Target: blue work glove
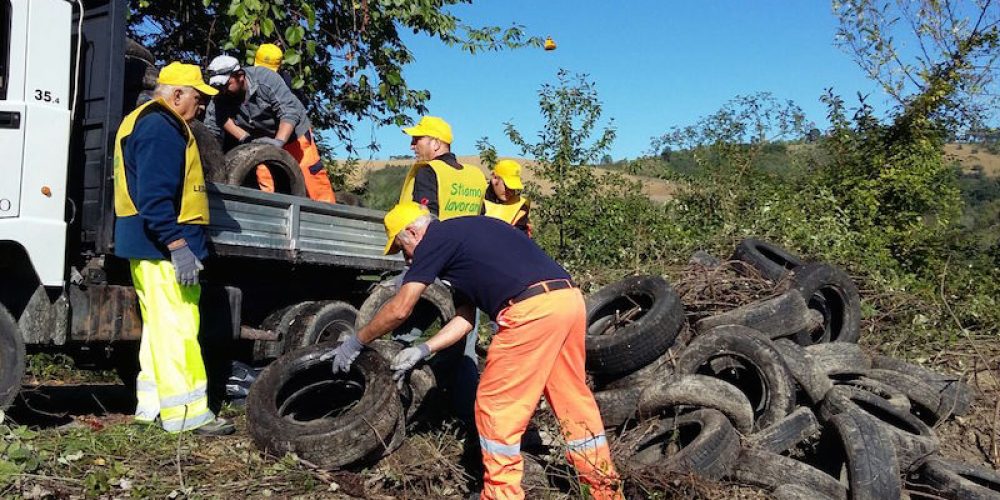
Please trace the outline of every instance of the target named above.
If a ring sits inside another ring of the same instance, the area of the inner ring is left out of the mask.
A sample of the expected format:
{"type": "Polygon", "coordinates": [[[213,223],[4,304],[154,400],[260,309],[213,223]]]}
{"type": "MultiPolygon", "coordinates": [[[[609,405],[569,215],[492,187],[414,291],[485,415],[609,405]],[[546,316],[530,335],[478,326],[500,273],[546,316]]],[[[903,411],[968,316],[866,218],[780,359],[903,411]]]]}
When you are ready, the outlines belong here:
{"type": "Polygon", "coordinates": [[[176,279],[179,284],[188,286],[198,284],[198,273],[205,268],[200,261],[186,244],[171,251],[171,261],[175,269],[176,279]]]}
{"type": "Polygon", "coordinates": [[[253,140],[252,143],[267,144],[274,146],[278,148],[283,148],[285,142],[273,137],[261,137],[253,140]]]}
{"type": "Polygon", "coordinates": [[[402,350],[394,356],[390,368],[394,370],[393,379],[398,382],[421,361],[430,356],[430,348],[426,343],[422,343],[402,350]]]}
{"type": "Polygon", "coordinates": [[[357,337],[356,335],[351,335],[333,350],[320,356],[319,361],[332,360],[332,371],[334,374],[343,373],[347,373],[355,360],[364,346],[357,337]]]}

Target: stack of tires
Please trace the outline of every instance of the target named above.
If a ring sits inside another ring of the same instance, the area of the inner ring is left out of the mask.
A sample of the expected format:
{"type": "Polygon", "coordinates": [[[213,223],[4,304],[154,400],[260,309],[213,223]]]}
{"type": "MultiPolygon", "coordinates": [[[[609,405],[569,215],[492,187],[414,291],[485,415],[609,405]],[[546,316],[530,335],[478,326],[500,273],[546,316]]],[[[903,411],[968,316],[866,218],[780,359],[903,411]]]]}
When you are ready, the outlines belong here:
{"type": "Polygon", "coordinates": [[[1000,498],[1000,478],[995,471],[942,459],[933,426],[946,419],[968,412],[974,393],[955,376],[940,374],[887,356],[868,356],[856,345],[860,331],[860,297],[856,285],[843,271],[824,263],[807,263],[776,246],[755,240],[744,240],[733,255],[738,272],[759,275],[778,284],[776,296],[698,320],[684,333],[685,314],[677,294],[658,276],[629,277],[588,297],[588,370],[594,379],[595,396],[609,434],[618,439],[619,467],[633,477],[671,472],[764,487],[777,498],[900,498],[905,488],[939,498],[1000,498]]]}

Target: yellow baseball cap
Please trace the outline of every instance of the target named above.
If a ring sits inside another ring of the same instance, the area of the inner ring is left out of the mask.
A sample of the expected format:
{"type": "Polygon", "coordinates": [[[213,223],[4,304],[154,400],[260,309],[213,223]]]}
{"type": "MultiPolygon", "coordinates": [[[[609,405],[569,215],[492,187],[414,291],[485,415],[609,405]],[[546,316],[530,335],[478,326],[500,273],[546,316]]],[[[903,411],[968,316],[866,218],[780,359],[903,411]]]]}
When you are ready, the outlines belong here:
{"type": "Polygon", "coordinates": [[[158,76],[157,83],[166,85],[189,86],[206,95],[213,96],[217,94],[218,90],[206,84],[202,78],[201,70],[198,66],[190,64],[185,64],[174,61],[161,69],[158,76]]]}
{"type": "Polygon", "coordinates": [[[426,206],[412,201],[405,201],[398,204],[387,213],[384,218],[384,223],[387,239],[387,243],[384,250],[384,254],[388,255],[400,252],[399,248],[394,246],[396,236],[407,226],[423,215],[428,215],[429,211],[426,206]]]}
{"type": "Polygon", "coordinates": [[[269,43],[261,44],[255,53],[255,66],[262,66],[277,71],[283,60],[283,51],[276,45],[269,43]]]}
{"type": "Polygon", "coordinates": [[[438,139],[450,145],[452,142],[453,137],[450,125],[440,117],[430,116],[423,116],[415,127],[404,128],[403,132],[413,137],[428,136],[438,139]]]}
{"type": "Polygon", "coordinates": [[[512,160],[501,160],[494,166],[493,173],[502,179],[507,188],[514,190],[519,190],[523,189],[523,184],[521,178],[521,166],[516,162],[512,160]]]}

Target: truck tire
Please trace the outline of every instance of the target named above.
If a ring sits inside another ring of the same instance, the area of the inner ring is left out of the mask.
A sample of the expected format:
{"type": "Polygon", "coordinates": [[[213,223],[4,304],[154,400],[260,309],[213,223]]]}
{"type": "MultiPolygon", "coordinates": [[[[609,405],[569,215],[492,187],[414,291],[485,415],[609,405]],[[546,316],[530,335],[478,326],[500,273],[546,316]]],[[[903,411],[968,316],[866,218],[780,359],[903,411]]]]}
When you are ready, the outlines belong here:
{"type": "Polygon", "coordinates": [[[390,447],[402,408],[387,362],[374,350],[362,350],[347,376],[331,374],[329,361],[320,361],[319,357],[329,351],[329,345],[316,345],[284,355],[265,369],[251,388],[247,403],[248,428],[254,442],[263,452],[279,457],[290,452],[323,468],[361,467],[382,456],[390,447]],[[336,410],[340,414],[327,416],[336,410]]]}
{"type": "Polygon", "coordinates": [[[349,335],[355,333],[355,325],[358,313],[356,309],[348,303],[340,301],[316,301],[299,310],[290,321],[284,338],[283,353],[321,343],[335,343],[341,341],[341,335],[349,335]]]}
{"type": "Polygon", "coordinates": [[[605,375],[619,375],[636,371],[660,357],[672,346],[685,319],[682,303],[678,295],[664,279],[658,276],[634,276],[612,284],[587,297],[587,311],[586,366],[591,373],[605,375]]]}
{"type": "Polygon", "coordinates": [[[862,389],[845,386],[835,386],[828,394],[820,410],[820,419],[828,422],[836,415],[848,412],[865,418],[885,431],[894,446],[899,470],[910,471],[921,465],[927,458],[937,452],[939,448],[938,439],[933,430],[917,418],[909,413],[895,408],[887,401],[862,389]]]}
{"type": "MultiPolygon", "coordinates": [[[[436,281],[425,289],[413,312],[410,317],[397,331],[403,331],[408,332],[415,328],[422,331],[432,325],[434,321],[439,321],[442,326],[455,316],[455,307],[451,291],[441,281],[436,281]]],[[[397,289],[391,279],[380,283],[374,287],[358,311],[355,327],[358,331],[370,322],[378,311],[395,295],[397,289]]]]}
{"type": "Polygon", "coordinates": [[[13,400],[19,392],[25,371],[25,348],[21,332],[16,321],[3,305],[0,305],[0,410],[5,409],[13,400]]]}
{"type": "Polygon", "coordinates": [[[820,263],[813,263],[796,268],[791,277],[791,286],[805,298],[810,308],[819,312],[823,317],[823,326],[806,336],[796,337],[810,344],[818,344],[828,342],[847,342],[856,343],[860,335],[861,312],[860,307],[860,295],[856,285],[846,273],[831,265],[820,263]]]}
{"type": "Polygon", "coordinates": [[[196,142],[203,169],[204,176],[206,181],[217,183],[226,183],[226,160],[220,144],[216,136],[211,133],[204,123],[198,120],[192,120],[188,124],[196,142]]]}
{"type": "Polygon", "coordinates": [[[742,326],[731,325],[717,327],[695,338],[683,351],[678,362],[677,372],[683,374],[700,374],[719,378],[737,387],[749,400],[754,411],[754,429],[765,428],[778,422],[795,408],[795,385],[782,358],[769,339],[759,332],[742,326]]]}
{"type": "Polygon", "coordinates": [[[647,437],[637,444],[635,453],[629,460],[635,468],[653,467],[660,471],[693,474],[710,479],[717,480],[728,474],[739,454],[740,448],[739,435],[722,413],[711,409],[700,409],[675,418],[663,419],[653,422],[645,434],[647,437]]]}
{"type": "Polygon", "coordinates": [[[714,409],[723,413],[740,433],[749,434],[753,428],[754,411],[747,397],[737,388],[731,384],[717,378],[700,375],[682,375],[650,385],[642,392],[638,402],[638,413],[641,418],[646,418],[663,413],[670,408],[676,409],[680,406],[689,406],[714,409]]]}
{"type": "Polygon", "coordinates": [[[269,169],[274,180],[275,192],[295,196],[308,197],[302,172],[297,162],[287,151],[268,144],[259,144],[251,143],[237,146],[229,151],[226,155],[226,184],[254,188],[258,187],[255,172],[258,165],[263,164],[269,169]]]}
{"type": "MultiPolygon", "coordinates": [[[[737,246],[730,260],[742,262],[748,264],[763,277],[776,283],[789,271],[805,264],[801,259],[782,247],[753,238],[748,238],[741,241],[737,246]]],[[[748,274],[746,266],[737,266],[737,270],[744,274],[748,274]]]]}
{"type": "Polygon", "coordinates": [[[819,493],[825,496],[841,500],[847,500],[847,489],[835,478],[818,469],[796,459],[754,448],[749,447],[742,449],[738,458],[728,478],[740,483],[769,489],[773,489],[786,484],[797,485],[819,493]]]}
{"type": "Polygon", "coordinates": [[[887,356],[877,355],[872,358],[872,367],[879,369],[884,369],[917,377],[934,388],[939,394],[941,401],[941,405],[938,410],[938,415],[965,415],[969,412],[974,396],[973,390],[957,375],[939,373],[915,364],[887,356]]]}
{"type": "Polygon", "coordinates": [[[893,443],[884,427],[877,424],[858,411],[848,411],[835,415],[830,420],[830,426],[839,437],[847,460],[847,470],[852,500],[877,500],[901,498],[902,486],[900,470],[893,452],[894,448],[893,443]]]}
{"type": "Polygon", "coordinates": [[[931,488],[931,492],[938,498],[961,500],[1000,500],[1000,474],[987,468],[935,457],[930,459],[922,466],[917,475],[919,482],[931,488]]]}

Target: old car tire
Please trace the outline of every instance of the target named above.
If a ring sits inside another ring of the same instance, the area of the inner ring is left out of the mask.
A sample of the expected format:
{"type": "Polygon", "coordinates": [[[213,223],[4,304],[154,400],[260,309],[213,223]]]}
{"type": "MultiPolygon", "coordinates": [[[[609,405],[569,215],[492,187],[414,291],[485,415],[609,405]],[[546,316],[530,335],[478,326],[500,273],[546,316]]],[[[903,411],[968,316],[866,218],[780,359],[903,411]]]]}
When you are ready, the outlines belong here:
{"type": "Polygon", "coordinates": [[[798,335],[808,331],[813,324],[811,317],[812,313],[802,295],[792,289],[773,298],[758,301],[699,320],[695,325],[697,331],[706,331],[717,326],[728,325],[740,325],[749,327],[764,333],[767,337],[774,339],[798,335]]]}
{"type": "Polygon", "coordinates": [[[623,425],[627,422],[636,418],[636,410],[638,403],[641,389],[636,387],[593,392],[593,395],[601,415],[602,421],[606,428],[618,427],[623,425]]]}
{"type": "Polygon", "coordinates": [[[806,346],[805,350],[812,359],[815,367],[819,372],[825,374],[865,370],[871,368],[871,361],[858,345],[851,343],[840,342],[838,343],[826,343],[806,346]]]}
{"type": "Polygon", "coordinates": [[[21,389],[21,382],[25,372],[25,348],[23,338],[18,324],[4,306],[0,304],[0,410],[6,408],[13,400],[21,389]]]}
{"type": "Polygon", "coordinates": [[[887,401],[878,396],[859,388],[844,386],[835,386],[828,394],[821,407],[819,415],[821,420],[830,421],[833,416],[848,412],[867,419],[884,430],[894,446],[899,470],[909,471],[922,464],[924,460],[938,451],[939,443],[934,431],[915,416],[894,407],[887,401]]]}
{"type": "MultiPolygon", "coordinates": [[[[410,317],[397,331],[409,331],[413,328],[423,329],[428,323],[438,320],[443,325],[455,316],[455,306],[451,291],[441,281],[435,281],[423,291],[422,295],[410,317]]],[[[397,290],[392,280],[386,280],[374,286],[358,311],[355,326],[356,330],[359,330],[370,322],[378,311],[394,296],[397,290]]]]}
{"type": "Polygon", "coordinates": [[[775,424],[751,435],[748,441],[755,447],[773,453],[781,454],[797,446],[803,442],[818,435],[821,431],[821,427],[813,412],[807,407],[800,407],[775,424]]]}
{"type": "Polygon", "coordinates": [[[658,471],[694,474],[711,479],[720,479],[729,472],[739,453],[740,446],[739,435],[724,415],[716,410],[702,409],[676,417],[658,420],[650,423],[644,438],[636,445],[636,452],[629,460],[635,468],[655,467],[658,471]],[[679,441],[679,450],[670,454],[666,449],[673,439],[679,441]]]}
{"type": "MultiPolygon", "coordinates": [[[[730,260],[739,261],[748,264],[753,268],[763,277],[774,282],[779,281],[787,272],[804,264],[802,259],[783,248],[779,246],[756,239],[748,238],[741,241],[737,246],[730,260]]],[[[737,270],[743,270],[746,275],[745,267],[737,267],[737,270]]]]}
{"type": "Polygon", "coordinates": [[[876,395],[886,400],[892,406],[902,411],[911,412],[911,403],[909,398],[902,392],[892,385],[876,378],[870,377],[872,370],[865,370],[854,372],[835,372],[828,375],[834,385],[859,388],[876,395]]]}
{"type": "Polygon", "coordinates": [[[678,362],[677,372],[683,374],[701,374],[723,379],[739,388],[747,397],[754,411],[754,427],[758,429],[765,428],[778,422],[795,408],[795,385],[781,355],[764,335],[752,329],[740,326],[731,325],[718,327],[696,337],[683,351],[678,362]]]}
{"type": "Polygon", "coordinates": [[[714,409],[723,413],[740,433],[749,434],[753,428],[754,418],[754,411],[747,397],[737,388],[731,384],[718,378],[701,375],[680,375],[650,385],[642,391],[638,401],[638,413],[641,419],[663,414],[667,409],[689,406],[714,409]]]}
{"type": "Polygon", "coordinates": [[[773,346],[782,356],[792,376],[811,404],[819,404],[823,399],[826,393],[833,385],[825,373],[817,369],[813,357],[800,345],[789,339],[778,339],[773,341],[773,346]]]}
{"type": "Polygon", "coordinates": [[[759,449],[748,447],[741,450],[739,457],[728,477],[740,483],[771,489],[787,484],[798,485],[826,496],[840,500],[847,500],[847,489],[833,477],[818,469],[798,460],[759,449]]]}
{"type": "Polygon", "coordinates": [[[851,499],[872,500],[895,499],[901,497],[902,485],[900,470],[893,452],[894,446],[884,426],[880,426],[857,411],[847,411],[833,416],[830,420],[830,426],[839,437],[847,460],[848,481],[850,485],[851,499]]]}
{"type": "Polygon", "coordinates": [[[610,375],[624,374],[640,369],[658,358],[672,346],[685,318],[682,304],[678,295],[664,279],[658,276],[636,276],[627,278],[607,286],[587,297],[587,317],[586,358],[587,370],[595,374],[610,375]]]}
{"type": "Polygon", "coordinates": [[[340,340],[342,335],[354,334],[358,311],[350,304],[340,301],[317,301],[301,309],[289,323],[284,341],[283,352],[326,342],[336,342],[340,340]]]}
{"type": "Polygon", "coordinates": [[[937,413],[942,417],[949,414],[958,415],[964,415],[969,412],[974,396],[973,391],[970,386],[962,381],[962,377],[955,375],[936,372],[915,364],[887,356],[877,355],[872,358],[872,367],[879,369],[885,369],[917,377],[934,388],[940,396],[941,404],[937,413]]]}
{"type": "Polygon", "coordinates": [[[271,173],[274,182],[275,192],[295,196],[306,197],[307,193],[302,172],[297,162],[287,151],[269,144],[250,143],[237,146],[229,151],[225,156],[226,162],[225,169],[226,173],[225,182],[232,185],[254,188],[258,186],[255,174],[257,165],[263,164],[267,166],[271,173]]]}
{"type": "Polygon", "coordinates": [[[941,405],[941,396],[934,388],[917,377],[889,370],[873,369],[865,371],[865,376],[871,379],[876,380],[893,388],[903,395],[909,403],[907,410],[929,425],[933,425],[949,414],[938,414],[941,405]]]}
{"type": "Polygon", "coordinates": [[[278,332],[278,341],[268,341],[258,340],[254,342],[254,349],[253,356],[255,361],[259,362],[272,360],[287,352],[284,348],[285,342],[288,336],[288,330],[290,325],[303,309],[312,305],[313,301],[306,301],[288,305],[273,311],[261,322],[260,329],[278,332]]]}
{"type": "Polygon", "coordinates": [[[796,337],[810,344],[817,344],[827,342],[857,342],[860,335],[861,312],[860,307],[860,295],[856,285],[846,273],[831,265],[819,263],[814,263],[795,268],[791,278],[791,286],[805,298],[810,308],[819,312],[823,317],[823,326],[810,334],[796,337]]]}
{"type": "Polygon", "coordinates": [[[363,466],[383,455],[390,446],[402,409],[388,363],[374,350],[363,350],[347,375],[332,375],[329,361],[321,361],[319,357],[329,351],[329,345],[316,345],[287,354],[268,366],[251,387],[247,402],[247,415],[249,430],[254,442],[261,450],[278,457],[291,452],[323,468],[363,466]],[[339,408],[343,413],[330,417],[325,415],[339,408]]]}
{"type": "Polygon", "coordinates": [[[928,460],[920,469],[917,474],[920,483],[931,488],[931,492],[938,498],[961,500],[1000,500],[1000,474],[988,468],[934,457],[928,460]]]}

